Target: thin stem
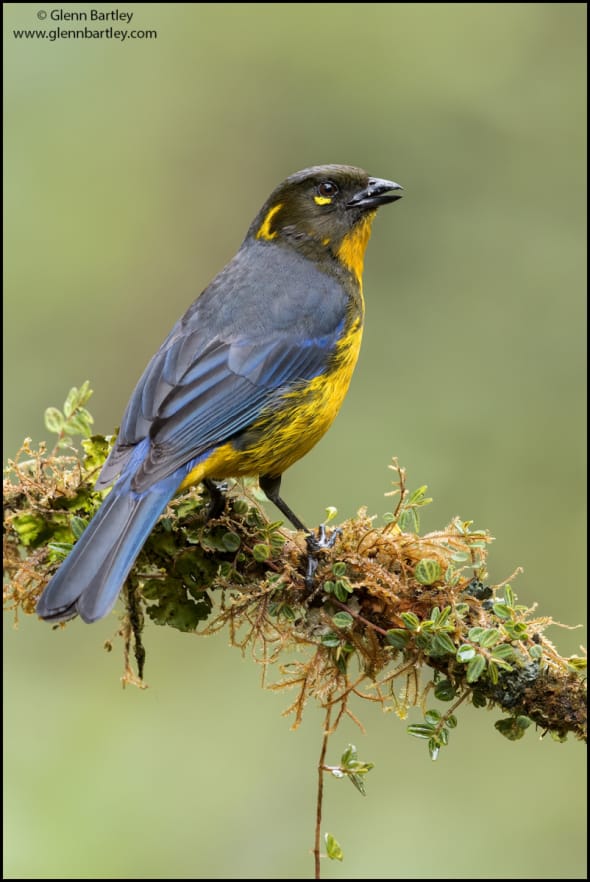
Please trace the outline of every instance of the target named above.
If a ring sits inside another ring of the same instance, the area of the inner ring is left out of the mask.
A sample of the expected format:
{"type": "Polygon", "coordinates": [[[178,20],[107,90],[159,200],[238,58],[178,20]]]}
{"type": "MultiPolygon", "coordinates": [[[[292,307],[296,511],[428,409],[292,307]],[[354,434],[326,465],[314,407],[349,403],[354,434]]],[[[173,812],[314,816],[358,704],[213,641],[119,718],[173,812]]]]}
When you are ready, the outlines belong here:
{"type": "Polygon", "coordinates": [[[323,798],[323,789],[325,766],[325,760],[330,732],[330,726],[332,706],[330,699],[326,709],[326,715],[320,756],[318,764],[318,779],[316,813],[316,820],[314,853],[315,869],[315,879],[321,879],[320,860],[320,844],[323,798]]]}

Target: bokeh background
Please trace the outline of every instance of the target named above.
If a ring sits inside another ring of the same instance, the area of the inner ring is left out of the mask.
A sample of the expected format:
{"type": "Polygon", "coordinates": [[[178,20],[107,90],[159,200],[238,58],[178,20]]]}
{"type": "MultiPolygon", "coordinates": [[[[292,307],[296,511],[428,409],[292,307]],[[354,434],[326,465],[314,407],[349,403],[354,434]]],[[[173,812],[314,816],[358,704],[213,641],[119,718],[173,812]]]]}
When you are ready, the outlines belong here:
{"type": "MultiPolygon", "coordinates": [[[[367,323],[362,354],[345,407],[326,439],[284,478],[285,497],[305,521],[316,524],[331,504],[346,518],[364,504],[377,516],[388,510],[391,455],[407,467],[411,489],[426,483],[435,502],[422,516],[425,529],[441,528],[457,513],[498,537],[490,556],[490,578],[500,582],[519,564],[526,570],[515,584],[520,600],[569,625],[584,622],[585,530],[585,4],[66,4],[59,6],[5,3],[5,456],[13,455],[24,436],[42,440],[44,407],[61,404],[70,386],[91,380],[96,431],[111,432],[144,365],[183,310],[237,249],[253,216],[274,186],[291,172],[316,163],[351,163],[404,184],[406,198],[378,216],[366,262],[367,323]],[[50,18],[52,10],[83,11],[133,11],[132,28],[157,30],[157,39],[136,40],[16,39],[14,28],[76,27],[50,18]]],[[[313,706],[297,733],[281,715],[289,697],[260,690],[258,667],[228,647],[224,634],[205,640],[148,627],[148,690],[120,689],[121,653],[102,650],[118,625],[115,616],[89,627],[75,621],[61,633],[32,618],[14,627],[5,615],[5,878],[310,878],[321,715],[313,706]]],[[[437,764],[395,716],[357,705],[367,733],[345,724],[331,742],[332,762],[350,740],[375,764],[364,800],[345,781],[327,780],[324,826],[344,845],[345,864],[323,863],[325,878],[585,878],[585,749],[575,741],[561,745],[530,730],[521,743],[509,743],[492,728],[498,714],[467,708],[437,764]]],[[[576,653],[586,632],[554,629],[549,634],[563,653],[576,653]]]]}

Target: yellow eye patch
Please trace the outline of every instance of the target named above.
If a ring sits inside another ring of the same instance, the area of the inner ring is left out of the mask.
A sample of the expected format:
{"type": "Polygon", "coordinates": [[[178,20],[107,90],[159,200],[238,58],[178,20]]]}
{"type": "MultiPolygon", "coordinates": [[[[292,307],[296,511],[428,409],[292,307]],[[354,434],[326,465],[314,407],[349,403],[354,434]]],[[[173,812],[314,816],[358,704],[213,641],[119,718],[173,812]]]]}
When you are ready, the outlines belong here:
{"type": "Polygon", "coordinates": [[[332,203],[332,199],[327,197],[320,196],[316,196],[315,195],[314,200],[318,205],[324,205],[332,203]]]}

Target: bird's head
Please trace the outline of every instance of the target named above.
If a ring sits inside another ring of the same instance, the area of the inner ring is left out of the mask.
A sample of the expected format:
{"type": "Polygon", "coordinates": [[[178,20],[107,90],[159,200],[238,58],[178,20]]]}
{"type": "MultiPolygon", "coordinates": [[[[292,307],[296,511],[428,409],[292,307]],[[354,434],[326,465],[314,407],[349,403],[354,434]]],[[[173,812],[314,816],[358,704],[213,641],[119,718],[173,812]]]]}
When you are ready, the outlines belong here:
{"type": "Polygon", "coordinates": [[[286,244],[316,259],[322,252],[338,259],[360,279],[365,248],[370,235],[371,225],[378,207],[401,198],[401,186],[395,182],[369,176],[363,169],[342,165],[324,165],[305,169],[290,176],[275,189],[252,223],[247,238],[286,244]]]}

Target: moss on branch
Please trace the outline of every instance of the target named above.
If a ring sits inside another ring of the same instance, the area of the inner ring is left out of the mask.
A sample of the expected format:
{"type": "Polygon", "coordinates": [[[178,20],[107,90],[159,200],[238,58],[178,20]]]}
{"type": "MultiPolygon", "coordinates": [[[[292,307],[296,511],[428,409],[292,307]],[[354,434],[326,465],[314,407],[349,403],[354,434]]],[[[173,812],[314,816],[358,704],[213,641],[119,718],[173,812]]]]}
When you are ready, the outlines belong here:
{"type": "MultiPolygon", "coordinates": [[[[419,511],[428,501],[425,486],[410,494],[405,485],[405,473],[394,460],[396,507],[381,525],[362,508],[356,517],[339,525],[335,546],[321,554],[313,592],[305,585],[305,537],[268,520],[257,503],[255,482],[238,482],[229,486],[225,514],[216,520],[206,521],[207,499],[196,488],[173,500],[152,532],[125,586],[121,628],[125,655],[125,681],[143,685],[145,622],[206,635],[227,628],[233,645],[250,654],[263,666],[264,681],[270,689],[294,690],[294,699],[287,710],[297,727],[309,698],[332,710],[333,729],[346,714],[358,722],[359,699],[377,702],[405,718],[411,705],[422,707],[424,722],[408,726],[410,734],[426,739],[431,756],[435,759],[457,722],[456,711],[461,704],[496,707],[509,715],[495,724],[501,733],[516,741],[532,723],[562,741],[568,733],[586,739],[585,658],[561,656],[544,633],[554,620],[518,602],[509,581],[490,585],[485,562],[491,535],[458,518],[439,531],[419,535],[419,511]],[[133,672],[128,659],[134,652],[137,673],[133,672]]],[[[28,439],[6,471],[4,531],[4,609],[15,614],[33,614],[39,594],[105,497],[92,489],[111,439],[95,435],[82,441],[85,452],[33,449],[28,439]]]]}

